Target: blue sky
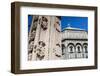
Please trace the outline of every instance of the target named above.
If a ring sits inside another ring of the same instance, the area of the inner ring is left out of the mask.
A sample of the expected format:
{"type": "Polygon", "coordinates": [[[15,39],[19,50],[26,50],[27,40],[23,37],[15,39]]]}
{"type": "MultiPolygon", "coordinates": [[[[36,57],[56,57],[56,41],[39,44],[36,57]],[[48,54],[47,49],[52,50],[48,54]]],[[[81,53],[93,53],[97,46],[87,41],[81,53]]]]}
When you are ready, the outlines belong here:
{"type": "Polygon", "coordinates": [[[32,15],[28,15],[28,32],[29,32],[32,21],[32,15]]]}
{"type": "MultiPolygon", "coordinates": [[[[61,16],[61,26],[62,30],[67,27],[70,26],[70,27],[83,29],[87,31],[88,31],[88,17],[82,17],[68,16],[61,16]]],[[[29,32],[32,21],[32,15],[28,15],[28,30],[29,32]]]]}
{"type": "Polygon", "coordinates": [[[77,17],[73,16],[75,17],[71,16],[62,16],[61,19],[61,25],[62,29],[63,29],[69,26],[74,28],[78,28],[83,29],[87,31],[88,31],[88,17],[77,17]]]}

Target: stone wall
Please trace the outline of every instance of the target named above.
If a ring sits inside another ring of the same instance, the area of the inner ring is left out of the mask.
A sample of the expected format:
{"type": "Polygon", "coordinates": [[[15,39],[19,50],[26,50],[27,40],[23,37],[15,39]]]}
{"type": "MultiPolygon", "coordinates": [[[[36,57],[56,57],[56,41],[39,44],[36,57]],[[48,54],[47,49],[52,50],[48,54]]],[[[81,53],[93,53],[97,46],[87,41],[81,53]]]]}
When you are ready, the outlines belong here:
{"type": "Polygon", "coordinates": [[[70,30],[66,30],[61,33],[63,33],[62,36],[63,34],[62,38],[63,37],[62,41],[63,49],[62,49],[64,54],[63,55],[63,59],[75,59],[84,58],[88,58],[88,39],[87,38],[88,36],[86,31],[79,30],[75,31],[77,30],[72,30],[68,31],[70,30]]]}
{"type": "Polygon", "coordinates": [[[29,39],[28,44],[29,42],[28,54],[29,58],[28,56],[28,60],[50,60],[61,59],[62,52],[61,49],[61,22],[59,17],[55,16],[33,16],[33,18],[31,28],[29,34],[29,39]]]}

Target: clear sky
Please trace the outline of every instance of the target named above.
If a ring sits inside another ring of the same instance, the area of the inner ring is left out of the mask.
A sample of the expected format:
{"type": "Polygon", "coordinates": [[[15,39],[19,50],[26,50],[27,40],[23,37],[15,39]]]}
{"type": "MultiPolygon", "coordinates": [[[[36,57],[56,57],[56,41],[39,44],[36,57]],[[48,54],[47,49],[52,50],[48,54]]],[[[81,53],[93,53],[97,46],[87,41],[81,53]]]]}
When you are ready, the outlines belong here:
{"type": "Polygon", "coordinates": [[[32,15],[28,15],[28,32],[29,32],[32,21],[32,15]]]}
{"type": "MultiPolygon", "coordinates": [[[[82,17],[68,16],[61,16],[61,26],[62,30],[67,27],[70,26],[70,27],[83,29],[87,31],[88,31],[88,17],[82,17]]],[[[29,32],[32,21],[32,15],[28,15],[28,32],[29,32]]]]}
{"type": "Polygon", "coordinates": [[[62,16],[61,19],[61,25],[62,29],[63,29],[69,26],[74,28],[78,28],[83,29],[87,31],[88,31],[88,17],[77,17],[73,16],[75,17],[71,16],[62,16]]]}

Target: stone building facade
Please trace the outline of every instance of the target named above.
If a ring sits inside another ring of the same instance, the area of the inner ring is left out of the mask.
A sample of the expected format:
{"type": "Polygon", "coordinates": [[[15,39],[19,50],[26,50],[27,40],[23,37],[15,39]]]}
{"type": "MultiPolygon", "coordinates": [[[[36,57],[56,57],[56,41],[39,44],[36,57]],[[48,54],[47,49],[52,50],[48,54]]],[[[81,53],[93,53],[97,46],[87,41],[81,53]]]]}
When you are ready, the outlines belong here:
{"type": "Polygon", "coordinates": [[[31,27],[29,32],[28,43],[29,44],[28,49],[28,60],[51,60],[56,59],[54,60],[61,59],[62,55],[61,57],[62,53],[61,40],[61,24],[60,17],[56,16],[33,16],[31,27]]]}
{"type": "Polygon", "coordinates": [[[63,55],[63,59],[71,59],[84,58],[88,58],[88,34],[85,30],[76,28],[68,27],[66,28],[62,31],[62,47],[63,55]]]}
{"type": "Polygon", "coordinates": [[[52,60],[69,59],[84,58],[88,58],[88,33],[84,30],[76,28],[69,27],[65,28],[62,32],[61,27],[61,18],[58,16],[42,16],[34,15],[32,19],[32,21],[29,33],[28,34],[28,59],[29,61],[36,60],[34,61],[41,60],[52,60]]]}

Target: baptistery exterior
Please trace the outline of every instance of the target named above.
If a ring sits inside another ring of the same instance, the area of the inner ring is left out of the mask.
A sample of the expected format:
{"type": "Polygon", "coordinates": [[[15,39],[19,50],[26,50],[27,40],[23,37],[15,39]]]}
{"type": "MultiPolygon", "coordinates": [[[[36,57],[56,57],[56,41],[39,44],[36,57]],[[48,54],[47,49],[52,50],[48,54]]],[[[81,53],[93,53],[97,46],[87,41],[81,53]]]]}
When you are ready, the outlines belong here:
{"type": "Polygon", "coordinates": [[[65,28],[62,32],[62,47],[63,55],[63,59],[73,59],[84,58],[88,58],[88,32],[82,29],[76,28],[69,27],[65,28]]]}

